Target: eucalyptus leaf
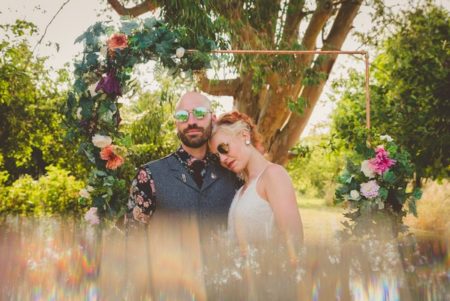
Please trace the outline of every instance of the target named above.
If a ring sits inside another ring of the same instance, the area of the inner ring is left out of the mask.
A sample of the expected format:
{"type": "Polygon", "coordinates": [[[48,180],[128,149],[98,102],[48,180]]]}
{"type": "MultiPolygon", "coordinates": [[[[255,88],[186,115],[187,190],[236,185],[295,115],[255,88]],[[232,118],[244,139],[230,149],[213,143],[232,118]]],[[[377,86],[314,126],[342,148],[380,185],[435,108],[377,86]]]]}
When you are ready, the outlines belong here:
{"type": "Polygon", "coordinates": [[[121,32],[127,35],[131,35],[131,34],[135,29],[139,28],[139,24],[137,21],[133,20],[129,20],[129,21],[122,22],[122,27],[121,25],[120,32],[121,32]]]}

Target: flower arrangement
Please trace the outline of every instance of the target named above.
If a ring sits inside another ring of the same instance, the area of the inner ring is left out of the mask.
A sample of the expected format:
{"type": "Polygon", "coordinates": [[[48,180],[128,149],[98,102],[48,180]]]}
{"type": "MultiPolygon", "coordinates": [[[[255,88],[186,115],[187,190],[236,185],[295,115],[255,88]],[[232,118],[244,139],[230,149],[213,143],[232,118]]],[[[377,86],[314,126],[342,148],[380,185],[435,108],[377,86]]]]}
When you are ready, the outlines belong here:
{"type": "Polygon", "coordinates": [[[421,190],[417,187],[413,188],[411,184],[413,177],[414,169],[412,164],[409,159],[409,154],[398,146],[389,135],[382,135],[372,140],[372,145],[378,145],[374,147],[366,145],[358,145],[358,151],[352,157],[347,159],[346,167],[339,177],[338,180],[339,185],[335,191],[335,202],[348,202],[350,211],[346,216],[354,219],[364,213],[383,212],[388,212],[402,218],[408,211],[417,216],[416,207],[416,201],[420,199],[421,195],[421,190]]]}
{"type": "Polygon", "coordinates": [[[132,20],[123,20],[118,28],[98,23],[92,26],[75,41],[84,43],[85,48],[81,58],[75,62],[75,82],[67,101],[66,118],[69,124],[68,138],[80,144],[79,151],[86,157],[87,161],[92,166],[88,181],[88,186],[80,191],[80,203],[92,203],[92,207],[86,214],[85,218],[92,224],[98,224],[96,216],[114,218],[124,213],[128,193],[125,172],[121,169],[126,160],[127,148],[129,141],[120,130],[120,103],[119,98],[128,93],[134,65],[152,60],[158,61],[165,67],[169,68],[174,75],[180,72],[201,69],[209,64],[209,57],[203,54],[214,49],[214,42],[204,39],[196,39],[203,41],[198,47],[198,53],[185,53],[185,48],[195,48],[186,30],[182,28],[171,28],[153,18],[138,21],[132,20]]]}

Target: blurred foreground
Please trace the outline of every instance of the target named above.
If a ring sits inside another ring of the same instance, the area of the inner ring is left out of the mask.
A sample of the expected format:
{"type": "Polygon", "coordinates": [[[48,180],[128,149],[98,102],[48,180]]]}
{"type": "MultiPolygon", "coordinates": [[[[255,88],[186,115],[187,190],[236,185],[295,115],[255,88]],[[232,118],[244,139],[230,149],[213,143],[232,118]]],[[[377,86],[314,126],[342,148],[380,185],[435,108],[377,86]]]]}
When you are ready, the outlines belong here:
{"type": "Polygon", "coordinates": [[[90,226],[75,219],[69,220],[57,219],[6,218],[0,222],[0,300],[450,300],[450,262],[449,251],[450,237],[416,238],[411,234],[405,234],[396,239],[388,230],[390,225],[372,225],[365,237],[345,239],[336,235],[339,231],[339,222],[331,221],[333,231],[323,230],[331,224],[322,213],[307,210],[302,212],[304,219],[305,243],[302,249],[294,253],[279,242],[261,247],[250,247],[244,255],[221,231],[208,231],[215,227],[205,224],[199,225],[195,219],[160,219],[147,231],[140,231],[126,234],[116,228],[101,229],[90,226]]]}

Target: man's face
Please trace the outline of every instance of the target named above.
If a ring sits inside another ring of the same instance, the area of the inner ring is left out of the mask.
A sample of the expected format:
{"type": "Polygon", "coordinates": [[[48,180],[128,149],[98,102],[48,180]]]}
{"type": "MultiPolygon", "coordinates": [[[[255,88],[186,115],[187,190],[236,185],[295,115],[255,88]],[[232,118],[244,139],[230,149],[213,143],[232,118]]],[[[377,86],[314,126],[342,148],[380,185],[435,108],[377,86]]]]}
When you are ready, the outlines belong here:
{"type": "Polygon", "coordinates": [[[185,116],[187,111],[187,121],[176,120],[177,131],[177,135],[185,146],[193,148],[198,148],[202,146],[207,142],[211,135],[212,127],[212,115],[209,103],[202,94],[191,92],[184,95],[175,111],[175,114],[180,113],[185,116]]]}

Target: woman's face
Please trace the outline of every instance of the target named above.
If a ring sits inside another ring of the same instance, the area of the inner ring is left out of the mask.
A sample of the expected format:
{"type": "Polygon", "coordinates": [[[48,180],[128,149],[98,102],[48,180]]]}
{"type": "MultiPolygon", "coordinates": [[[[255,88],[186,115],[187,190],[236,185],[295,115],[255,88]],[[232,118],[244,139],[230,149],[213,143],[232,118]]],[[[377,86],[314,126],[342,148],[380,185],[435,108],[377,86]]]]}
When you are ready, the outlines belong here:
{"type": "Polygon", "coordinates": [[[215,154],[219,157],[221,165],[235,173],[239,173],[243,171],[247,166],[250,155],[250,147],[245,145],[245,137],[239,134],[237,135],[233,135],[224,131],[219,129],[210,140],[210,148],[211,152],[215,154]]]}

